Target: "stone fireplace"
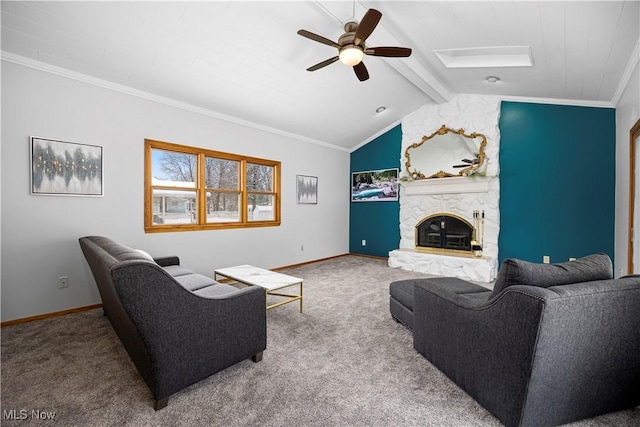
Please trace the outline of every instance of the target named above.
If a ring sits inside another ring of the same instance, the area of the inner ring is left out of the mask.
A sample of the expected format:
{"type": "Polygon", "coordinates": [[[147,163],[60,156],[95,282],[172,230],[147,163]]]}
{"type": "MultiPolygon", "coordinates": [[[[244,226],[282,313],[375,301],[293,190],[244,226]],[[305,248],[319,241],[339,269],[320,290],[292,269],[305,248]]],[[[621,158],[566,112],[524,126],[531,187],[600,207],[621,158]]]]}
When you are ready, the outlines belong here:
{"type": "Polygon", "coordinates": [[[400,182],[400,237],[399,248],[389,252],[389,266],[433,275],[455,277],[472,281],[488,283],[495,280],[497,272],[499,221],[499,176],[498,157],[499,135],[498,125],[500,106],[500,100],[491,96],[469,95],[452,95],[448,103],[437,105],[426,105],[402,120],[403,133],[400,164],[402,172],[405,162],[404,154],[407,147],[444,124],[448,127],[484,134],[487,138],[486,155],[486,172],[484,176],[436,178],[400,182]],[[476,211],[484,214],[482,232],[481,253],[475,253],[472,242],[478,236],[473,234],[476,227],[476,211]],[[445,248],[434,248],[428,247],[444,244],[445,248]],[[447,217],[443,228],[441,216],[447,217]]]}

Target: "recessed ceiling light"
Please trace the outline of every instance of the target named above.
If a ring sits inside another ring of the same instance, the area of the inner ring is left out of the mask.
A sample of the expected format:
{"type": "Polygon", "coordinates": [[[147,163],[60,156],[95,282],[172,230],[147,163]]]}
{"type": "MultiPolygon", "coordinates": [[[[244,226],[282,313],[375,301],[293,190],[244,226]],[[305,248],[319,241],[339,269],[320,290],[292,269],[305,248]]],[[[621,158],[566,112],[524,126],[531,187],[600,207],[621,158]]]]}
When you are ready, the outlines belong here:
{"type": "Polygon", "coordinates": [[[447,68],[471,68],[494,67],[521,67],[533,65],[530,46],[497,46],[495,47],[484,47],[455,49],[435,50],[433,51],[436,55],[447,68]]]}
{"type": "Polygon", "coordinates": [[[381,113],[385,111],[386,109],[386,107],[385,106],[381,106],[379,107],[375,110],[377,114],[378,113],[381,113]]]}
{"type": "Polygon", "coordinates": [[[496,76],[487,76],[486,79],[487,82],[491,83],[495,83],[499,81],[500,81],[500,77],[496,76]]]}

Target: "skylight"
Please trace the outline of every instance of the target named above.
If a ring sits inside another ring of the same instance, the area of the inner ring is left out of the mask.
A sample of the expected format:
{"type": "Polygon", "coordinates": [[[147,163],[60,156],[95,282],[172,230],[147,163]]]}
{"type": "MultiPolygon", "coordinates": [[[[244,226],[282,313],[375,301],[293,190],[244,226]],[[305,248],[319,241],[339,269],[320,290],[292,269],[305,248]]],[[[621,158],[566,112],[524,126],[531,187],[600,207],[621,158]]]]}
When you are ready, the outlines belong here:
{"type": "Polygon", "coordinates": [[[447,68],[474,68],[497,67],[525,67],[533,65],[530,46],[497,46],[495,47],[484,47],[453,49],[435,50],[433,51],[447,68]]]}

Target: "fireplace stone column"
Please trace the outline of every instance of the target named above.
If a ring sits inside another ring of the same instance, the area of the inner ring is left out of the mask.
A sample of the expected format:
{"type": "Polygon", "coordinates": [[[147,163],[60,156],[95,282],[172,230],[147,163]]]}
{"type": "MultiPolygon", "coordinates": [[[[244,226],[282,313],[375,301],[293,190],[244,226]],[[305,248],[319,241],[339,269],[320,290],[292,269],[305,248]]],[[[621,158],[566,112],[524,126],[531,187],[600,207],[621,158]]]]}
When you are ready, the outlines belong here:
{"type": "Polygon", "coordinates": [[[400,237],[399,248],[389,253],[389,266],[429,274],[454,277],[480,282],[494,281],[498,268],[499,198],[500,189],[498,156],[499,150],[499,123],[500,101],[498,97],[479,95],[453,95],[448,103],[436,105],[428,104],[402,119],[403,136],[400,163],[401,176],[406,175],[404,153],[407,147],[444,125],[453,129],[464,129],[467,133],[474,132],[483,134],[487,139],[485,150],[486,176],[459,177],[441,178],[402,182],[400,186],[400,237]],[[415,250],[415,226],[421,219],[439,212],[449,212],[464,218],[473,224],[473,210],[485,211],[483,257],[479,258],[420,253],[415,250]]]}

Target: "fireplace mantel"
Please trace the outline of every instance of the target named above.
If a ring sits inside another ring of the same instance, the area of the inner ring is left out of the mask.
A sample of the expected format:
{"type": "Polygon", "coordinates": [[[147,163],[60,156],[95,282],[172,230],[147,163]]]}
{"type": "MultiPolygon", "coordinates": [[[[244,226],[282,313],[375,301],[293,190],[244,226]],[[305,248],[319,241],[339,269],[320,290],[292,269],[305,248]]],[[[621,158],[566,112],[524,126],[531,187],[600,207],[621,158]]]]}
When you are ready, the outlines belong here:
{"type": "Polygon", "coordinates": [[[400,183],[404,187],[406,196],[432,194],[470,193],[479,193],[488,192],[490,188],[490,182],[493,177],[453,177],[426,179],[411,181],[404,181],[400,183]]]}

